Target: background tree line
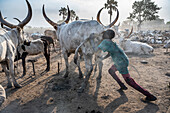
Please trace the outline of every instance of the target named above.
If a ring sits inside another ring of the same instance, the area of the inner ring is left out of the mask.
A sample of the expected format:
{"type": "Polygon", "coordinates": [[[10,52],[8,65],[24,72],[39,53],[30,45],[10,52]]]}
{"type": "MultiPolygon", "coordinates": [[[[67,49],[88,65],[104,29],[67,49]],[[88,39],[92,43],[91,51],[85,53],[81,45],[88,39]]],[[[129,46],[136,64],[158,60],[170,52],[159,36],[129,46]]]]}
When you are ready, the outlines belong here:
{"type": "MultiPolygon", "coordinates": [[[[136,20],[138,23],[138,30],[140,30],[140,25],[141,27],[142,22],[149,20],[152,21],[150,20],[154,20],[160,17],[157,15],[159,10],[162,8],[160,7],[158,7],[155,3],[150,0],[142,0],[140,1],[135,1],[132,6],[133,12],[129,14],[129,18],[128,16],[127,19],[136,20]]],[[[112,12],[116,10],[118,6],[118,2],[115,0],[107,0],[107,1],[104,5],[105,9],[109,10],[108,11],[109,16],[110,14],[110,24],[111,22],[112,16],[112,12]]],[[[63,21],[66,18],[67,14],[67,9],[65,7],[61,7],[61,9],[59,11],[59,16],[62,16],[63,21]]],[[[71,21],[76,20],[79,18],[76,14],[77,13],[73,10],[70,10],[71,14],[70,17],[71,15],[71,21]]]]}

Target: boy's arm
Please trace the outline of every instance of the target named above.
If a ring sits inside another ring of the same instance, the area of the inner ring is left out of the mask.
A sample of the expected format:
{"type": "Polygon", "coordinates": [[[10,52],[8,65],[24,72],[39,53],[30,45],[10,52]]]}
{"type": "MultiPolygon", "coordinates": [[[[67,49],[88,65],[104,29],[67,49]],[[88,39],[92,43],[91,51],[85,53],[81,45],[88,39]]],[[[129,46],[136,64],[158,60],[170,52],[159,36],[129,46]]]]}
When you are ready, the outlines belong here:
{"type": "Polygon", "coordinates": [[[109,53],[108,53],[107,55],[102,58],[102,60],[106,59],[111,56],[110,55],[109,53]]]}
{"type": "Polygon", "coordinates": [[[106,56],[99,59],[97,59],[97,60],[93,65],[93,66],[105,59],[111,56],[110,55],[109,52],[106,56]]]}

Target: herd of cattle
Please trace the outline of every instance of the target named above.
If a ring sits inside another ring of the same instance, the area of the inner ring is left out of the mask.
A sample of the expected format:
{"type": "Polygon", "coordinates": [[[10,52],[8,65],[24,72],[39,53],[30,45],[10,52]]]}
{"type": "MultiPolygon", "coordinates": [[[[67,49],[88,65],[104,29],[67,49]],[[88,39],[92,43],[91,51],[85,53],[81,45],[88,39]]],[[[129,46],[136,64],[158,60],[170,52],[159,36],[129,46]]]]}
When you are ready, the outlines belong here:
{"type": "MultiPolygon", "coordinates": [[[[3,69],[6,75],[8,83],[7,84],[7,88],[11,88],[14,85],[15,88],[19,88],[21,87],[17,82],[14,75],[14,62],[22,58],[23,72],[23,77],[26,73],[26,64],[25,60],[27,55],[35,55],[43,53],[45,57],[47,62],[47,66],[46,71],[50,71],[50,44],[52,44],[55,48],[54,43],[59,42],[65,62],[66,70],[64,77],[68,77],[69,73],[69,69],[68,58],[72,53],[76,53],[74,60],[78,67],[79,71],[79,77],[84,80],[81,86],[78,90],[78,92],[83,92],[88,82],[90,76],[93,69],[92,58],[94,56],[99,68],[99,77],[101,77],[103,63],[102,62],[102,58],[103,56],[102,51],[97,49],[97,47],[103,40],[102,36],[105,31],[109,29],[113,29],[114,25],[117,21],[119,17],[119,11],[116,9],[117,15],[113,22],[105,27],[100,20],[100,14],[103,9],[104,8],[100,9],[97,15],[97,20],[85,20],[85,19],[73,21],[74,22],[69,23],[70,17],[70,11],[68,5],[67,7],[68,11],[68,15],[66,19],[62,24],[58,24],[49,19],[45,12],[45,6],[43,5],[42,9],[42,13],[45,19],[48,23],[54,27],[55,31],[47,30],[44,32],[44,36],[39,36],[35,38],[32,35],[32,40],[24,35],[24,31],[23,29],[26,24],[31,20],[32,14],[32,9],[30,3],[26,0],[28,8],[28,13],[26,17],[23,21],[18,20],[20,24],[16,25],[11,24],[4,19],[0,11],[0,18],[1,26],[3,27],[0,31],[0,62],[3,69]],[[81,71],[78,53],[82,56],[85,63],[86,70],[84,76],[81,71]]],[[[170,32],[166,31],[165,32],[157,31],[149,32],[151,31],[145,32],[133,33],[133,27],[130,33],[120,32],[116,29],[114,29],[119,39],[119,44],[122,49],[128,53],[141,54],[149,54],[153,52],[154,48],[146,43],[160,43],[160,40],[162,44],[168,43],[164,47],[169,49],[170,45],[170,32]]],[[[0,104],[6,98],[3,87],[2,88],[0,84],[0,104]]]]}

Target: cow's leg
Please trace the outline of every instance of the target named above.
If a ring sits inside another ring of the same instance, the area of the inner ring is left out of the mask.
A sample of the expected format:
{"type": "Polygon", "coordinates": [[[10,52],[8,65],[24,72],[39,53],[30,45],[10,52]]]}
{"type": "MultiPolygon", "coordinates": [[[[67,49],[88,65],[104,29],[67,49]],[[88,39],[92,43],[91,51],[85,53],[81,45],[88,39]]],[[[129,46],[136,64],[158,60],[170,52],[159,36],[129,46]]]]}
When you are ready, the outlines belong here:
{"type": "Polygon", "coordinates": [[[101,79],[102,75],[102,72],[103,62],[101,61],[98,63],[99,71],[98,79],[101,79]]]}
{"type": "Polygon", "coordinates": [[[47,67],[45,71],[47,71],[47,73],[50,69],[50,51],[48,51],[49,47],[48,49],[47,44],[44,44],[44,55],[46,59],[47,65],[47,67]]]}
{"type": "Polygon", "coordinates": [[[83,76],[80,66],[80,59],[82,58],[78,57],[78,61],[77,64],[79,72],[79,78],[83,78],[83,76]]]}
{"type": "MultiPolygon", "coordinates": [[[[101,61],[98,63],[99,71],[98,79],[101,79],[102,76],[102,72],[103,62],[101,61]]],[[[100,54],[97,54],[96,57],[95,61],[96,60],[101,59],[102,58],[100,54]]]]}
{"type": "Polygon", "coordinates": [[[92,55],[84,55],[85,65],[86,66],[86,70],[85,75],[86,73],[85,78],[81,86],[78,90],[78,93],[82,93],[86,87],[91,74],[93,70],[92,61],[92,55]]]}
{"type": "Polygon", "coordinates": [[[47,71],[47,73],[50,69],[50,54],[46,54],[45,56],[47,63],[47,67],[45,71],[47,71]]]}
{"type": "Polygon", "coordinates": [[[66,52],[63,53],[64,57],[66,69],[66,72],[64,76],[64,78],[67,78],[69,73],[68,68],[69,64],[68,63],[68,53],[66,52]]]}
{"type": "Polygon", "coordinates": [[[82,60],[83,59],[83,55],[81,51],[80,53],[80,59],[82,60]]]}
{"type": "MultiPolygon", "coordinates": [[[[14,84],[15,88],[21,88],[21,87],[17,82],[15,78],[14,67],[14,61],[11,59],[9,59],[8,63],[9,67],[9,71],[11,75],[13,84],[14,84]]],[[[14,58],[13,57],[13,59],[14,59],[14,58]]]]}
{"type": "Polygon", "coordinates": [[[21,77],[24,77],[26,74],[26,63],[25,58],[26,60],[27,53],[23,53],[22,56],[22,61],[23,73],[21,77]]]}
{"type": "Polygon", "coordinates": [[[9,70],[7,68],[7,64],[5,63],[3,63],[1,64],[3,69],[5,72],[7,79],[8,83],[7,84],[7,88],[12,88],[12,84],[10,80],[9,74],[9,70]]]}

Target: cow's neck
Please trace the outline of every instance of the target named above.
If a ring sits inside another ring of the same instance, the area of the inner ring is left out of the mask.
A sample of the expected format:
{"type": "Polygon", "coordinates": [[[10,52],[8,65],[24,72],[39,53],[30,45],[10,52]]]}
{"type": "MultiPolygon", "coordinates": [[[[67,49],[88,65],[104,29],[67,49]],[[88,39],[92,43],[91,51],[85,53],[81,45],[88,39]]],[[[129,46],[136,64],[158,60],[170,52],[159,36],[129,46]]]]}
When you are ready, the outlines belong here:
{"type": "Polygon", "coordinates": [[[10,39],[16,48],[19,44],[19,40],[17,34],[18,33],[14,30],[6,32],[6,36],[9,37],[9,41],[10,39]]]}

